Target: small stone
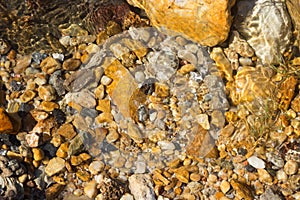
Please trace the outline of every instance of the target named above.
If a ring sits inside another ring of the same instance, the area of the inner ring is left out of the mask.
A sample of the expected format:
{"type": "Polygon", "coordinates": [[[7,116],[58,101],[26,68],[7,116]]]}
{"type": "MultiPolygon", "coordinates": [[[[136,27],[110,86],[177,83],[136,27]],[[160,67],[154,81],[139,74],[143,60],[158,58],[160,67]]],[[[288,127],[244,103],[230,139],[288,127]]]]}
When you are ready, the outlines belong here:
{"type": "Polygon", "coordinates": [[[102,99],[104,98],[105,93],[105,89],[103,85],[99,85],[94,91],[95,96],[96,98],[101,100],[102,99]]]}
{"type": "Polygon", "coordinates": [[[73,125],[69,123],[66,123],[61,126],[60,127],[57,131],[57,135],[58,134],[68,139],[70,139],[74,138],[77,134],[75,130],[74,129],[73,125]]]}
{"type": "Polygon", "coordinates": [[[288,180],[288,176],[283,169],[281,169],[277,171],[276,176],[276,177],[278,180],[279,181],[283,183],[284,183],[288,180]]]}
{"type": "Polygon", "coordinates": [[[59,69],[61,69],[61,63],[52,57],[48,57],[46,58],[41,62],[40,66],[43,72],[45,72],[47,74],[51,74],[55,71],[59,69]]]}
{"type": "Polygon", "coordinates": [[[104,168],[105,166],[103,162],[101,161],[95,161],[91,162],[89,166],[89,171],[92,173],[90,174],[96,175],[100,173],[104,168]]]}
{"type": "Polygon", "coordinates": [[[191,173],[190,176],[191,181],[193,181],[197,182],[201,180],[201,175],[197,173],[191,173]]]}
{"type": "Polygon", "coordinates": [[[128,180],[129,182],[129,188],[131,192],[131,193],[134,197],[134,199],[143,200],[153,200],[157,199],[155,197],[153,185],[150,175],[146,174],[133,174],[135,175],[131,175],[128,180]]]}
{"type": "Polygon", "coordinates": [[[31,55],[26,55],[21,57],[17,56],[17,61],[16,65],[13,69],[13,71],[17,74],[23,73],[29,66],[31,63],[31,55]]]}
{"type": "Polygon", "coordinates": [[[45,171],[48,176],[53,176],[53,175],[58,173],[62,171],[65,167],[65,160],[61,158],[57,157],[53,158],[49,161],[49,162],[45,168],[45,171]]]}
{"type": "Polygon", "coordinates": [[[284,172],[288,175],[292,175],[297,173],[298,171],[298,163],[292,160],[288,160],[284,166],[284,172]]]}
{"type": "Polygon", "coordinates": [[[210,125],[208,119],[208,115],[206,114],[201,114],[197,115],[197,121],[205,130],[209,130],[210,129],[210,125]]]}
{"type": "Polygon", "coordinates": [[[300,94],[298,94],[293,100],[291,103],[291,108],[296,112],[300,112],[300,94]]]}
{"type": "Polygon", "coordinates": [[[40,86],[38,89],[38,93],[39,97],[45,101],[51,101],[56,99],[55,88],[54,90],[53,86],[49,85],[42,85],[44,86],[40,86]]]}
{"type": "Polygon", "coordinates": [[[68,155],[70,156],[78,153],[82,151],[84,147],[84,143],[83,143],[84,141],[83,136],[81,134],[77,134],[70,142],[70,144],[68,150],[68,155]]]}
{"type": "Polygon", "coordinates": [[[178,73],[182,74],[183,75],[188,74],[190,72],[194,71],[196,69],[195,65],[191,64],[185,64],[187,65],[183,65],[178,71],[178,73]]]}
{"type": "Polygon", "coordinates": [[[33,99],[35,96],[37,94],[33,91],[29,89],[30,90],[26,90],[20,97],[20,101],[23,103],[26,103],[33,99]]]}
{"type": "Polygon", "coordinates": [[[214,47],[210,55],[211,58],[215,61],[218,68],[224,75],[227,80],[229,81],[233,80],[232,75],[232,69],[231,65],[229,61],[225,55],[222,49],[223,48],[218,47],[214,47]]]}
{"type": "Polygon", "coordinates": [[[76,189],[76,191],[75,189],[73,193],[74,195],[80,197],[78,196],[82,196],[83,192],[81,189],[76,189]]]}
{"type": "MultiPolygon", "coordinates": [[[[146,171],[146,166],[147,168],[146,163],[144,160],[140,160],[142,161],[137,161],[136,164],[136,168],[135,173],[138,174],[144,174],[146,171]]],[[[125,164],[125,161],[124,162],[125,164]]]]}
{"type": "Polygon", "coordinates": [[[277,96],[279,103],[279,108],[286,111],[289,107],[291,102],[294,95],[295,89],[297,84],[297,80],[294,76],[290,76],[282,82],[279,89],[277,96]]]}
{"type": "Polygon", "coordinates": [[[41,109],[45,111],[50,112],[54,110],[54,109],[58,109],[59,107],[60,106],[56,103],[55,102],[43,101],[40,106],[41,106],[41,109]]]}
{"type": "Polygon", "coordinates": [[[90,155],[87,153],[82,153],[78,156],[85,162],[91,159],[91,155],[90,155]]]}
{"type": "Polygon", "coordinates": [[[252,156],[247,159],[247,160],[251,166],[252,166],[257,169],[264,169],[265,167],[265,162],[261,159],[256,156],[252,156]]]}
{"type": "Polygon", "coordinates": [[[39,141],[40,137],[39,135],[35,133],[30,133],[32,134],[27,134],[25,137],[27,143],[29,147],[37,147],[39,145],[39,141]]]}
{"type": "Polygon", "coordinates": [[[178,180],[184,183],[188,183],[189,181],[189,172],[183,167],[181,167],[175,170],[175,175],[178,180]]]}
{"type": "Polygon", "coordinates": [[[33,156],[34,160],[39,161],[43,160],[44,156],[44,153],[42,149],[38,148],[32,148],[33,156]]]}
{"type": "Polygon", "coordinates": [[[231,180],[230,183],[234,190],[235,190],[236,194],[236,198],[241,199],[247,200],[251,200],[253,199],[252,192],[253,191],[251,191],[249,186],[238,182],[233,180],[231,180]]]}
{"type": "Polygon", "coordinates": [[[60,61],[64,61],[64,55],[60,53],[53,53],[52,56],[53,58],[60,61]]]}
{"type": "Polygon", "coordinates": [[[73,71],[79,68],[81,64],[81,61],[78,59],[70,58],[64,61],[62,66],[64,70],[73,71]]]}
{"type": "Polygon", "coordinates": [[[120,200],[134,200],[134,197],[130,194],[127,193],[123,195],[120,200]]]}
{"type": "Polygon", "coordinates": [[[3,55],[7,53],[8,53],[11,48],[10,44],[6,41],[2,39],[0,39],[0,54],[3,55]]]}
{"type": "Polygon", "coordinates": [[[98,101],[98,106],[97,104],[96,110],[102,111],[104,113],[111,113],[111,101],[108,99],[103,99],[98,101]]]}
{"type": "Polygon", "coordinates": [[[271,184],[272,184],[273,179],[271,175],[264,169],[259,169],[257,170],[258,172],[259,179],[262,183],[271,184]]]}
{"type": "Polygon", "coordinates": [[[13,126],[12,122],[9,117],[5,111],[5,109],[1,108],[0,109],[0,125],[1,123],[0,129],[0,133],[4,133],[11,132],[13,130],[13,126]]]}
{"type": "Polygon", "coordinates": [[[127,132],[128,136],[132,139],[137,143],[142,143],[144,138],[144,135],[143,134],[137,125],[131,122],[128,123],[128,128],[127,132]]]}
{"type": "Polygon", "coordinates": [[[69,143],[67,142],[63,143],[59,146],[59,147],[56,152],[56,156],[62,158],[66,158],[68,155],[68,151],[69,143]]]}
{"type": "Polygon", "coordinates": [[[101,80],[101,84],[105,86],[109,85],[112,81],[112,79],[104,75],[105,76],[102,76],[101,80]]]}
{"type": "Polygon", "coordinates": [[[229,182],[225,180],[223,180],[220,185],[220,187],[221,191],[225,194],[230,190],[230,186],[231,187],[229,182]]]}
{"type": "Polygon", "coordinates": [[[80,165],[83,161],[81,157],[79,156],[71,156],[71,157],[70,161],[72,166],[76,166],[80,165]]]}
{"type": "Polygon", "coordinates": [[[85,185],[84,190],[85,195],[89,197],[90,198],[94,198],[97,194],[97,188],[96,190],[97,184],[95,180],[93,180],[91,181],[85,185]]]}
{"type": "Polygon", "coordinates": [[[108,143],[112,143],[118,140],[119,139],[119,135],[117,131],[114,129],[110,129],[108,135],[107,133],[106,139],[108,143]]]}
{"type": "Polygon", "coordinates": [[[169,96],[170,94],[170,87],[169,89],[168,85],[156,82],[155,85],[155,95],[156,93],[158,97],[160,97],[164,98],[169,96]]]}

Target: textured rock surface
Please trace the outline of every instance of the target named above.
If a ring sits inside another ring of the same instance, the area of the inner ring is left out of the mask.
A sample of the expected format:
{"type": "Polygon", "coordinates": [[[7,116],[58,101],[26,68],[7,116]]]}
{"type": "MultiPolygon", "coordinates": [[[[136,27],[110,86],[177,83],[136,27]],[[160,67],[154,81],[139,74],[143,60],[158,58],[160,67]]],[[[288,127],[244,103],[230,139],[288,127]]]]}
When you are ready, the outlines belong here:
{"type": "Polygon", "coordinates": [[[196,1],[192,0],[177,1],[173,0],[172,1],[162,0],[151,0],[147,1],[143,0],[128,0],[129,4],[136,6],[145,10],[153,25],[162,29],[163,30],[168,29],[182,33],[190,38],[203,45],[208,46],[213,46],[226,40],[230,29],[231,21],[230,10],[236,0],[208,1],[201,0],[196,1]]]}
{"type": "Polygon", "coordinates": [[[298,32],[298,46],[300,49],[300,32],[299,34],[300,30],[300,0],[287,0],[286,3],[287,7],[293,23],[295,28],[298,32]]]}
{"type": "Polygon", "coordinates": [[[0,129],[0,133],[4,132],[8,132],[12,130],[13,129],[13,125],[11,121],[3,108],[0,108],[0,125],[1,123],[0,129]]]}
{"type": "Polygon", "coordinates": [[[151,179],[149,175],[137,174],[133,175],[129,178],[129,186],[130,190],[133,195],[135,199],[144,200],[155,200],[155,197],[153,189],[153,185],[151,179]]]}
{"type": "Polygon", "coordinates": [[[270,64],[277,64],[281,62],[281,58],[280,56],[286,49],[290,42],[291,32],[291,22],[284,2],[272,0],[244,0],[237,2],[237,8],[238,8],[236,20],[235,20],[234,24],[240,33],[244,36],[255,51],[256,55],[260,58],[263,63],[270,64]]]}

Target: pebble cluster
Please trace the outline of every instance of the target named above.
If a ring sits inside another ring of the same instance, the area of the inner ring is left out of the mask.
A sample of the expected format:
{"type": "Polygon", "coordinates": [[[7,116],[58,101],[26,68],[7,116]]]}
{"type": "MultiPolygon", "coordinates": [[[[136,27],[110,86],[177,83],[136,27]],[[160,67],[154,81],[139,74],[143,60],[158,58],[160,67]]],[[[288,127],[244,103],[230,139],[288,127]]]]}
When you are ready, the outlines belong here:
{"type": "MultiPolygon", "coordinates": [[[[122,25],[114,21],[109,21],[104,28],[98,25],[99,34],[94,34],[75,23],[60,29],[62,36],[57,40],[69,53],[55,53],[35,52],[26,55],[20,54],[8,40],[0,38],[0,199],[95,199],[99,200],[114,199],[130,200],[209,199],[300,199],[299,185],[300,141],[300,93],[299,76],[300,56],[294,50],[296,45],[284,52],[288,39],[283,41],[281,65],[266,65],[271,57],[264,57],[251,42],[251,34],[244,38],[245,30],[237,24],[230,34],[229,40],[221,47],[206,48],[179,35],[166,35],[151,27],[135,28],[130,25],[149,26],[148,21],[129,14],[122,25]]],[[[264,4],[262,0],[257,2],[255,9],[261,10],[259,6],[281,6],[286,4],[264,4]]],[[[100,9],[94,13],[105,12],[100,9]]]]}

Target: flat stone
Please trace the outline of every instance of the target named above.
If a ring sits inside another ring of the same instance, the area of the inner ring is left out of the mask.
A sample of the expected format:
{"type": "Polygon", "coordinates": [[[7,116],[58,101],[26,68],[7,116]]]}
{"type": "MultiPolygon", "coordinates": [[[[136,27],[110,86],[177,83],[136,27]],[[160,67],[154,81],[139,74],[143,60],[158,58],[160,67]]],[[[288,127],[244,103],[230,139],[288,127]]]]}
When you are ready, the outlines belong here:
{"type": "Polygon", "coordinates": [[[32,134],[27,134],[25,137],[27,143],[29,147],[37,147],[39,145],[39,141],[40,137],[39,135],[35,133],[30,133],[32,134]]]}
{"type": "Polygon", "coordinates": [[[18,57],[17,56],[17,61],[16,65],[13,69],[14,72],[18,74],[22,73],[28,68],[31,63],[31,55],[24,55],[26,56],[18,57]]]}
{"type": "Polygon", "coordinates": [[[94,161],[92,162],[91,162],[89,166],[89,170],[91,173],[91,174],[95,175],[99,173],[104,169],[105,165],[102,161],[94,161]]]}
{"type": "Polygon", "coordinates": [[[52,57],[48,57],[46,58],[42,61],[40,65],[43,72],[45,72],[47,74],[51,74],[55,71],[59,69],[61,69],[61,63],[52,57]]]}
{"type": "Polygon", "coordinates": [[[272,184],[273,180],[272,176],[266,171],[268,170],[262,169],[258,169],[257,172],[258,172],[259,180],[263,183],[268,184],[272,184]]]}
{"type": "Polygon", "coordinates": [[[94,198],[97,194],[97,184],[95,180],[93,180],[89,182],[85,185],[84,190],[85,195],[89,197],[90,198],[94,198]]]}
{"type": "Polygon", "coordinates": [[[73,71],[79,68],[81,64],[81,61],[78,59],[70,58],[66,60],[63,63],[62,67],[64,70],[73,71]]]}
{"type": "Polygon", "coordinates": [[[203,128],[206,130],[209,130],[210,128],[210,124],[208,119],[208,115],[206,114],[201,114],[197,115],[197,121],[202,127],[203,128]]]}
{"type": "Polygon", "coordinates": [[[221,191],[225,194],[230,190],[230,186],[231,187],[229,182],[225,180],[223,180],[220,185],[220,187],[221,191]]]}
{"type": "Polygon", "coordinates": [[[131,122],[128,123],[128,128],[127,132],[128,136],[132,139],[137,143],[142,143],[144,139],[144,135],[143,134],[137,125],[131,122]]]}
{"type": "Polygon", "coordinates": [[[131,193],[134,197],[134,199],[145,200],[153,200],[157,199],[155,197],[153,185],[150,175],[146,174],[133,174],[135,175],[131,175],[128,180],[129,182],[129,188],[131,193]]]}
{"type": "Polygon", "coordinates": [[[138,86],[134,79],[129,72],[119,61],[115,60],[110,64],[110,65],[105,68],[105,72],[106,76],[112,78],[113,82],[108,86],[107,87],[107,93],[109,94],[112,99],[113,103],[117,105],[118,108],[121,112],[124,117],[130,117],[130,110],[129,106],[130,102],[130,99],[133,94],[133,93],[138,87],[138,86]]]}
{"type": "Polygon", "coordinates": [[[58,134],[68,139],[71,139],[75,137],[77,133],[76,132],[74,129],[73,125],[68,123],[66,123],[59,127],[58,131],[57,129],[57,134],[58,134]]]}
{"type": "Polygon", "coordinates": [[[70,142],[70,144],[68,150],[68,155],[70,156],[76,154],[80,152],[84,149],[84,139],[82,135],[78,134],[76,134],[78,135],[74,137],[70,142]]]}
{"type": "Polygon", "coordinates": [[[58,173],[62,171],[65,167],[65,160],[61,158],[57,157],[53,158],[49,161],[49,162],[45,168],[45,171],[48,176],[53,176],[53,175],[58,173]]]}
{"type": "Polygon", "coordinates": [[[33,156],[34,160],[39,161],[41,161],[44,157],[44,153],[42,149],[38,148],[32,148],[33,156]]]}
{"type": "Polygon", "coordinates": [[[1,123],[0,129],[0,133],[4,133],[11,132],[13,130],[13,126],[12,122],[6,112],[5,110],[6,109],[0,108],[0,125],[1,123]]]}
{"type": "Polygon", "coordinates": [[[251,200],[253,199],[252,192],[250,189],[250,187],[248,186],[233,180],[231,180],[230,183],[233,188],[234,189],[236,193],[236,197],[240,199],[251,200]]]}
{"type": "Polygon", "coordinates": [[[74,37],[79,36],[84,36],[88,35],[88,31],[85,30],[78,25],[76,24],[71,24],[68,28],[64,29],[61,29],[61,33],[65,36],[70,36],[74,37]]]}
{"type": "Polygon", "coordinates": [[[236,26],[238,31],[245,37],[247,41],[255,51],[256,55],[260,58],[263,63],[268,64],[278,64],[282,61],[280,56],[286,49],[290,43],[291,31],[291,21],[289,15],[287,11],[285,2],[275,2],[272,0],[259,0],[257,1],[253,0],[249,1],[247,0],[237,1],[237,16],[235,17],[236,21],[234,23],[236,26]]]}
{"type": "Polygon", "coordinates": [[[261,169],[265,168],[265,162],[261,159],[256,156],[252,156],[247,159],[247,160],[251,166],[252,166],[257,169],[261,169]]]}
{"type": "Polygon", "coordinates": [[[181,33],[193,40],[205,46],[214,46],[226,40],[230,29],[231,21],[230,10],[236,1],[224,1],[220,2],[210,1],[174,1],[176,0],[168,1],[163,1],[163,2],[155,0],[146,1],[132,0],[127,0],[130,4],[145,10],[151,22],[154,26],[162,29],[163,30],[170,30],[181,33]]]}

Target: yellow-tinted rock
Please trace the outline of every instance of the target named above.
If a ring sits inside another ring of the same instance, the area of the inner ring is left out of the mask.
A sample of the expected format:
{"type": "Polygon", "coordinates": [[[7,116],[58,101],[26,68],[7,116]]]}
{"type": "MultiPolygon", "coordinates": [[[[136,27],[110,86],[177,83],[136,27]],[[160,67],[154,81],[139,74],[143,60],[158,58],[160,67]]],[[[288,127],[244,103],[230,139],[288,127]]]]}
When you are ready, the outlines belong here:
{"type": "Polygon", "coordinates": [[[60,106],[56,103],[55,102],[43,101],[41,104],[41,109],[48,112],[55,110],[53,109],[58,109],[59,107],[60,106]]]}
{"type": "Polygon", "coordinates": [[[39,161],[40,161],[44,158],[44,154],[43,150],[42,150],[39,148],[32,148],[33,156],[34,160],[39,161]]]}
{"type": "Polygon", "coordinates": [[[236,198],[239,199],[252,200],[253,198],[251,194],[252,194],[250,189],[249,189],[250,187],[241,183],[237,182],[233,180],[231,180],[230,183],[233,188],[236,192],[236,198]]]}
{"type": "Polygon", "coordinates": [[[180,181],[184,183],[188,183],[189,181],[189,172],[183,167],[181,167],[175,170],[175,172],[176,178],[180,181]]]}
{"type": "Polygon", "coordinates": [[[106,67],[105,68],[105,74],[113,80],[111,84],[107,87],[107,92],[110,96],[112,99],[113,103],[117,105],[120,111],[124,117],[130,117],[130,108],[129,110],[130,99],[134,92],[138,87],[138,86],[134,79],[129,72],[118,60],[114,60],[111,64],[106,67]]]}
{"type": "Polygon", "coordinates": [[[293,76],[291,76],[289,77],[281,83],[277,97],[278,97],[279,101],[279,108],[283,110],[287,110],[289,107],[291,101],[294,95],[294,93],[297,83],[297,79],[293,76]]]}
{"type": "Polygon", "coordinates": [[[111,111],[110,104],[110,100],[108,99],[102,99],[104,100],[99,100],[96,109],[97,110],[101,111],[105,113],[110,113],[111,111]]]}
{"type": "Polygon", "coordinates": [[[201,0],[196,1],[192,0],[181,1],[169,0],[150,0],[146,1],[142,0],[128,0],[129,4],[136,6],[145,10],[150,20],[155,27],[167,29],[184,34],[185,35],[199,43],[206,46],[213,46],[226,40],[230,29],[231,21],[230,10],[236,0],[211,1],[201,0]]]}
{"type": "Polygon", "coordinates": [[[26,90],[20,97],[20,101],[23,103],[26,103],[34,98],[36,94],[34,91],[30,90],[26,90]]]}
{"type": "Polygon", "coordinates": [[[225,55],[222,49],[223,48],[218,47],[214,47],[210,55],[211,58],[215,61],[217,66],[220,71],[220,72],[224,74],[226,79],[229,81],[233,80],[232,79],[232,69],[231,65],[229,61],[225,55]]]}
{"type": "Polygon", "coordinates": [[[3,108],[0,108],[0,133],[4,133],[9,132],[13,130],[13,125],[10,119],[3,108]]]}
{"type": "Polygon", "coordinates": [[[71,139],[77,134],[72,124],[66,123],[67,124],[63,124],[57,131],[58,134],[68,139],[71,139]]]}
{"type": "Polygon", "coordinates": [[[40,65],[43,72],[48,73],[46,74],[51,74],[55,71],[61,68],[61,66],[60,62],[55,59],[51,57],[48,57],[46,58],[42,61],[40,65]]]}

